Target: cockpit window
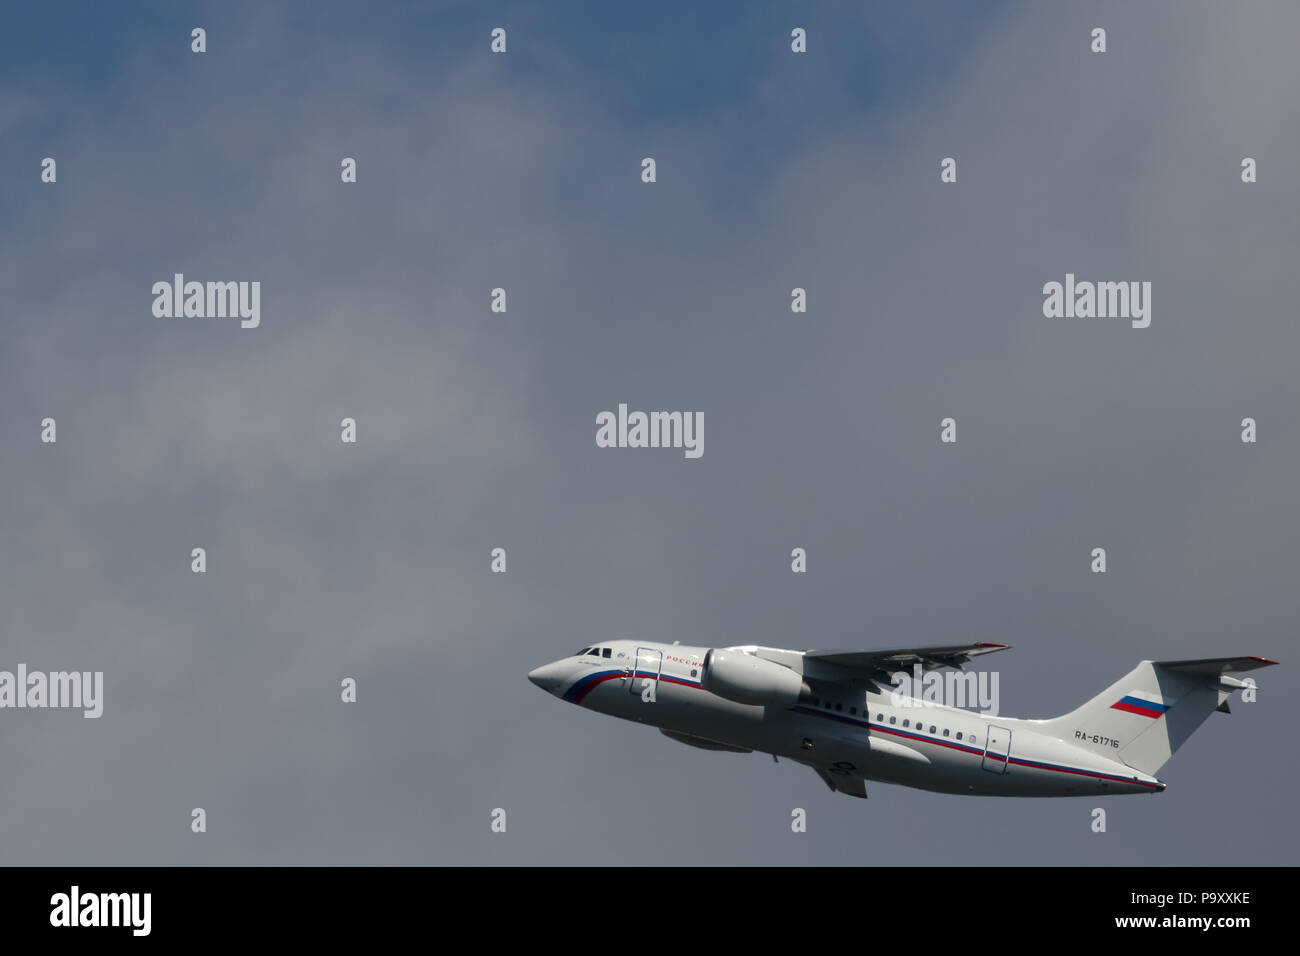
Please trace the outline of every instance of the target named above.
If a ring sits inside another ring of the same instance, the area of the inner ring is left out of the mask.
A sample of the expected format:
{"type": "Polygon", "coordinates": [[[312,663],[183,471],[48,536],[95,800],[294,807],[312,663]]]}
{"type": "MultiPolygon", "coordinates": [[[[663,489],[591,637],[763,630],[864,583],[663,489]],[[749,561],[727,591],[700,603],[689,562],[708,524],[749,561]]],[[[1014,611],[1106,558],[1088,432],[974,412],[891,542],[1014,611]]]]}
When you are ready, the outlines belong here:
{"type": "Polygon", "coordinates": [[[598,648],[593,647],[589,649],[587,653],[592,656],[600,657],[600,652],[598,648]]]}
{"type": "Polygon", "coordinates": [[[592,649],[589,647],[585,647],[578,652],[573,656],[581,656],[586,654],[592,649]]]}
{"type": "Polygon", "coordinates": [[[610,658],[612,654],[612,649],[607,647],[602,649],[602,656],[605,658],[610,658]]]}

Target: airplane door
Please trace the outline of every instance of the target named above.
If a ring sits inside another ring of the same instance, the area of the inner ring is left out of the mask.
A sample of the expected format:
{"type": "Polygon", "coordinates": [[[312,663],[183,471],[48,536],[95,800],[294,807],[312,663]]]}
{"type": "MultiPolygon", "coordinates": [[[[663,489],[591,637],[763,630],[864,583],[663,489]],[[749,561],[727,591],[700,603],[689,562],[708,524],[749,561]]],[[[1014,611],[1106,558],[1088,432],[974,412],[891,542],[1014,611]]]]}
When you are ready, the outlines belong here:
{"type": "Polygon", "coordinates": [[[639,696],[644,693],[646,686],[646,681],[651,681],[657,692],[657,684],[662,664],[662,655],[660,651],[648,648],[638,648],[635,661],[631,675],[632,679],[628,683],[629,692],[639,696]]]}
{"type": "Polygon", "coordinates": [[[983,770],[1000,774],[1005,773],[1008,765],[1009,747],[1011,736],[1011,730],[989,724],[987,728],[987,743],[982,763],[983,770]]]}

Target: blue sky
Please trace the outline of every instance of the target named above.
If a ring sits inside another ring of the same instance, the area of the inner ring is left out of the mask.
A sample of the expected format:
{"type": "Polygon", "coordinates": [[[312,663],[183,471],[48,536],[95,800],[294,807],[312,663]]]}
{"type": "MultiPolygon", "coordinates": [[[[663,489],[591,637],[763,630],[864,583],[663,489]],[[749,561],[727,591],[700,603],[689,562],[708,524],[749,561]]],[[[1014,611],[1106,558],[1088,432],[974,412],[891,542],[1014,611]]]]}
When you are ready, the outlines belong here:
{"type": "Polygon", "coordinates": [[[194,25],[206,27],[214,54],[251,14],[268,13],[292,36],[346,35],[378,42],[415,77],[439,72],[440,62],[486,40],[491,28],[502,25],[510,31],[511,75],[552,86],[558,81],[581,84],[583,93],[630,127],[671,123],[718,124],[738,154],[759,160],[845,111],[865,117],[940,85],[959,70],[984,33],[998,29],[1010,5],[1003,3],[659,3],[415,3],[381,0],[365,3],[67,3],[11,5],[0,42],[0,78],[35,94],[45,107],[57,109],[62,95],[95,102],[132,58],[142,57],[162,69],[180,67],[189,53],[183,38],[194,25]],[[814,56],[803,60],[788,55],[789,31],[795,25],[807,28],[814,56]],[[767,82],[791,94],[782,101],[761,96],[767,82]]]}

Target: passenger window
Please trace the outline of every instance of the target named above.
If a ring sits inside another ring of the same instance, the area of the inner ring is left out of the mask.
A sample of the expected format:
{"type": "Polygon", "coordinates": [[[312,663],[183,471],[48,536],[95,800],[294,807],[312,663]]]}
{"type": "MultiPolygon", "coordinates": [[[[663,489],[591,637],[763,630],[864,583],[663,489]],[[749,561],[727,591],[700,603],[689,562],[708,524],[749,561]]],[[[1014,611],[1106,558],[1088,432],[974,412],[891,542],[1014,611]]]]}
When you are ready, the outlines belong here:
{"type": "Polygon", "coordinates": [[[812,701],[812,705],[815,707],[819,707],[820,703],[819,699],[813,696],[812,701]]]}
{"type": "Polygon", "coordinates": [[[949,729],[945,728],[943,731],[943,736],[945,737],[949,737],[950,733],[949,729]]]}
{"type": "Polygon", "coordinates": [[[935,725],[931,725],[929,729],[929,733],[933,734],[936,733],[936,727],[935,725]]]}
{"type": "Polygon", "coordinates": [[[843,708],[842,709],[842,704],[837,702],[835,705],[835,710],[838,712],[842,712],[843,708]]]}
{"type": "Polygon", "coordinates": [[[878,713],[877,716],[877,721],[882,721],[883,719],[883,713],[878,713]]]}
{"type": "Polygon", "coordinates": [[[910,726],[909,720],[905,718],[902,725],[905,729],[906,728],[910,726]]]}
{"type": "Polygon", "coordinates": [[[602,649],[602,654],[603,658],[610,658],[612,653],[612,649],[607,647],[602,649]]]}
{"type": "Polygon", "coordinates": [[[892,716],[889,718],[889,722],[891,725],[896,724],[897,719],[896,716],[892,716]]]}
{"type": "Polygon", "coordinates": [[[956,733],[956,739],[958,740],[962,740],[964,735],[960,731],[956,733]]]}

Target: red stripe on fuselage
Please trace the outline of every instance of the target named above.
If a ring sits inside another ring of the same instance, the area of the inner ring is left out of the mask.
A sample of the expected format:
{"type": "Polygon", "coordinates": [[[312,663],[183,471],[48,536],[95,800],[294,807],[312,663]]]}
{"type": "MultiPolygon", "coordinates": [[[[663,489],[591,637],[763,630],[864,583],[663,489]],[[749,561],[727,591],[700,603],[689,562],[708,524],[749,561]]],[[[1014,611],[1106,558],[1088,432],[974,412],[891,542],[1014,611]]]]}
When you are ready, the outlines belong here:
{"type": "Polygon", "coordinates": [[[572,702],[580,705],[587,695],[598,685],[612,679],[625,677],[628,675],[621,673],[612,673],[603,675],[592,681],[581,690],[579,694],[574,697],[572,702]]]}

